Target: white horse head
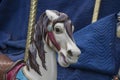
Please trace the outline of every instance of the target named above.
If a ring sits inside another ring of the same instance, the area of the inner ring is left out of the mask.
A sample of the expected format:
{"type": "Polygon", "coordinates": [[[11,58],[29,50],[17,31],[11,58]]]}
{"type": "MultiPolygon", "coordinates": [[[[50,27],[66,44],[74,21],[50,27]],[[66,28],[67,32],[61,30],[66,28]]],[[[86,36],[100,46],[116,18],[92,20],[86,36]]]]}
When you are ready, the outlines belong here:
{"type": "Polygon", "coordinates": [[[72,25],[71,21],[66,14],[53,10],[46,10],[40,17],[35,27],[34,28],[34,34],[33,34],[31,43],[29,51],[28,67],[31,69],[27,70],[24,67],[26,74],[28,74],[34,80],[35,76],[37,79],[35,80],[40,80],[38,79],[45,80],[47,77],[47,80],[49,79],[50,80],[55,80],[57,70],[56,67],[56,55],[54,54],[58,53],[58,60],[59,64],[63,67],[67,67],[71,64],[76,63],[80,55],[80,50],[76,45],[72,36],[74,30],[74,26],[72,25]],[[50,78],[50,76],[54,76],[51,79],[50,78]],[[34,74],[34,76],[32,75],[30,74],[34,74]],[[36,73],[36,77],[35,75],[36,73]]]}
{"type": "Polygon", "coordinates": [[[76,45],[72,36],[74,29],[74,27],[69,18],[66,14],[53,10],[46,10],[40,17],[36,25],[33,30],[34,30],[32,36],[31,36],[32,38],[29,50],[29,54],[27,64],[23,69],[24,74],[26,74],[26,76],[32,80],[56,80],[57,78],[57,70],[56,59],[56,55],[54,54],[58,53],[58,60],[59,64],[63,67],[67,67],[71,64],[76,63],[80,55],[80,50],[76,45]]]}
{"type": "Polygon", "coordinates": [[[58,53],[58,60],[59,64],[63,67],[67,67],[71,64],[76,63],[79,57],[81,52],[80,51],[80,50],[76,45],[72,36],[73,30],[74,32],[74,27],[72,23],[71,22],[71,21],[66,14],[58,12],[59,11],[50,10],[46,10],[46,12],[45,12],[49,20],[47,27],[46,40],[46,41],[49,45],[49,47],[58,53]]]}

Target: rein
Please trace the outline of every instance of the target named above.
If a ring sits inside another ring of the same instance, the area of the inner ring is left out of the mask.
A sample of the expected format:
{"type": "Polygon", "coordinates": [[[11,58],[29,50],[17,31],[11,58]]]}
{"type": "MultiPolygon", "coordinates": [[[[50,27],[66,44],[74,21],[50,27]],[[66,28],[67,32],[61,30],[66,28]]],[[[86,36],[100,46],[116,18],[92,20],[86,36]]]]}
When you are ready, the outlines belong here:
{"type": "Polygon", "coordinates": [[[52,26],[48,26],[47,29],[47,33],[46,31],[47,34],[45,35],[49,35],[47,37],[47,41],[46,42],[48,43],[49,47],[50,45],[49,41],[51,41],[54,46],[55,46],[58,51],[60,51],[61,48],[59,44],[56,40],[54,35],[52,31],[53,31],[53,30],[52,26]]]}
{"type": "Polygon", "coordinates": [[[57,42],[54,36],[53,32],[47,32],[47,36],[48,34],[47,38],[47,42],[50,47],[49,40],[50,40],[55,47],[56,47],[59,52],[61,48],[60,46],[57,42]]]}

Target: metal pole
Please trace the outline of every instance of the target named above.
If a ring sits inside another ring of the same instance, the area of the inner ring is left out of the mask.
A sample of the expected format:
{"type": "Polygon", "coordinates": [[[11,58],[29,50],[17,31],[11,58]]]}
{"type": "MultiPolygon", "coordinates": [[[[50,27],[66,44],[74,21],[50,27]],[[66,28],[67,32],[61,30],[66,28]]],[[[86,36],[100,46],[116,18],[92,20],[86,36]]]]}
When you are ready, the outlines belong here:
{"type": "Polygon", "coordinates": [[[27,37],[26,46],[24,60],[26,62],[28,60],[29,52],[28,53],[30,45],[31,41],[31,39],[33,31],[33,27],[35,26],[36,18],[37,6],[38,0],[31,0],[30,7],[30,12],[29,17],[28,28],[27,37]]]}
{"type": "Polygon", "coordinates": [[[93,11],[92,23],[96,22],[98,18],[99,12],[101,1],[102,0],[96,0],[95,2],[94,13],[93,11]]]}

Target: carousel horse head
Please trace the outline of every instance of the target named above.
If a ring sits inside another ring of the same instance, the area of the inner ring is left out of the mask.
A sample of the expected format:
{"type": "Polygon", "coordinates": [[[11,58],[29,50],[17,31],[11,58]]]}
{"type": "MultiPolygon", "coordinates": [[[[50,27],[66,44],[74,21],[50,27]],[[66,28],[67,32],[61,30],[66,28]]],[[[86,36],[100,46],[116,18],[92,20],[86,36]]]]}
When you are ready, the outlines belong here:
{"type": "Polygon", "coordinates": [[[63,67],[67,67],[71,64],[76,63],[79,57],[81,52],[80,51],[80,50],[76,45],[75,43],[72,35],[74,30],[74,27],[71,21],[68,16],[64,13],[59,12],[54,10],[46,10],[40,17],[39,22],[38,20],[37,26],[40,26],[40,29],[43,35],[43,38],[42,38],[44,42],[45,43],[47,44],[49,48],[57,53],[58,53],[58,63],[63,67]]]}

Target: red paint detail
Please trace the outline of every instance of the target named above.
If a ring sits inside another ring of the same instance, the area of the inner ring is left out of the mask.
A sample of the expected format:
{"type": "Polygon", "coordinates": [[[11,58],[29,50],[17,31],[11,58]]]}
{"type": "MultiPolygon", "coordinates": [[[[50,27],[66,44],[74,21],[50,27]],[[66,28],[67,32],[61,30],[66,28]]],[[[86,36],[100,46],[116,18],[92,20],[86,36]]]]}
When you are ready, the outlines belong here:
{"type": "Polygon", "coordinates": [[[57,48],[58,52],[61,48],[60,46],[55,39],[53,32],[48,32],[48,38],[51,40],[52,44],[57,48]]]}
{"type": "Polygon", "coordinates": [[[49,42],[49,38],[47,36],[47,42],[48,46],[50,46],[49,42]]]}
{"type": "Polygon", "coordinates": [[[15,80],[16,79],[16,75],[21,68],[22,67],[26,64],[24,63],[18,63],[20,64],[16,64],[10,71],[9,69],[9,73],[8,71],[6,75],[7,80],[15,80]]]}

